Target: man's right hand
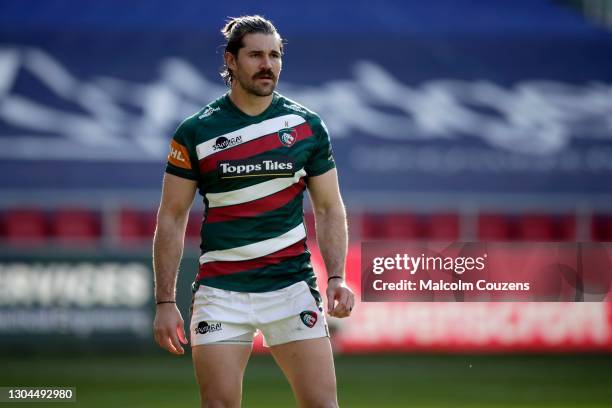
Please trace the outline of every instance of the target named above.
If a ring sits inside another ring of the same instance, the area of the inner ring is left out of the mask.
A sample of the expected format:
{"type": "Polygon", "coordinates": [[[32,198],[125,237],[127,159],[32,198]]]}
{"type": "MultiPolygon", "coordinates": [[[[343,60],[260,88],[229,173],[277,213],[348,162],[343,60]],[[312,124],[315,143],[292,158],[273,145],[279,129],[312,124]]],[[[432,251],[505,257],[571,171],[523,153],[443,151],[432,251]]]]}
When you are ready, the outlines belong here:
{"type": "Polygon", "coordinates": [[[184,350],[180,343],[187,344],[188,340],[186,339],[183,320],[179,310],[174,303],[165,303],[157,305],[154,323],[154,337],[159,346],[174,354],[180,355],[184,354],[184,350]]]}

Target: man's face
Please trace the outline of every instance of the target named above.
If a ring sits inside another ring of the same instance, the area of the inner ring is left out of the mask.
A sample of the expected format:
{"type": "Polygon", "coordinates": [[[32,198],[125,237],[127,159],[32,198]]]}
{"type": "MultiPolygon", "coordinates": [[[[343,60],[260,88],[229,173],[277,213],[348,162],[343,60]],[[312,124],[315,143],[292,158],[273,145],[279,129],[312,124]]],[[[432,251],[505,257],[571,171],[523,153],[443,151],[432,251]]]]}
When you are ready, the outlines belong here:
{"type": "Polygon", "coordinates": [[[236,57],[229,53],[226,55],[228,67],[233,71],[233,80],[243,89],[248,93],[262,97],[271,95],[275,88],[279,77],[282,65],[282,59],[280,45],[280,40],[276,35],[256,33],[257,34],[247,34],[243,39],[244,47],[240,48],[236,57]]]}

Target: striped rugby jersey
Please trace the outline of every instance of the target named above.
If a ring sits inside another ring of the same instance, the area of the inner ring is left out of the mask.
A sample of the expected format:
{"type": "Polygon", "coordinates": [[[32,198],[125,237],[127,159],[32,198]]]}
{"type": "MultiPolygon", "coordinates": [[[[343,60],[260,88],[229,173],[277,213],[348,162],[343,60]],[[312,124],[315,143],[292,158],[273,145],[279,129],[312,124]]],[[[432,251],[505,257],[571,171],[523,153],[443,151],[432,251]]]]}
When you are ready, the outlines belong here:
{"type": "Polygon", "coordinates": [[[226,94],[182,122],[173,136],[166,172],[198,182],[199,193],[203,196],[205,208],[201,231],[201,253],[199,270],[194,283],[194,291],[200,284],[229,290],[247,292],[261,292],[279,289],[303,280],[315,288],[315,279],[306,242],[306,230],[303,218],[303,195],[308,177],[320,175],[335,167],[328,132],[318,115],[275,92],[271,105],[260,115],[250,116],[239,110],[226,94]]]}

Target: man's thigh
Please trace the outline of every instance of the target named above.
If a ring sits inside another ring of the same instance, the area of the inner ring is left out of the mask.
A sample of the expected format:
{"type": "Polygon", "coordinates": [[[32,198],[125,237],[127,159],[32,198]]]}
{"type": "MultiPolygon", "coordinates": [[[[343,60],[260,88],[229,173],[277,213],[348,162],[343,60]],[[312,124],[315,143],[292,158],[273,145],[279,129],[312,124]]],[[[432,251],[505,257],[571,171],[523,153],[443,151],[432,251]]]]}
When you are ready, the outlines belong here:
{"type": "Polygon", "coordinates": [[[274,358],[288,379],[290,383],[300,407],[337,407],[336,384],[335,371],[331,346],[328,336],[319,338],[294,341],[284,344],[271,346],[270,350],[274,358]]]}
{"type": "Polygon", "coordinates": [[[202,407],[240,407],[242,392],[242,382],[244,373],[252,348],[252,344],[207,344],[192,347],[192,354],[195,372],[200,392],[202,407]]]}

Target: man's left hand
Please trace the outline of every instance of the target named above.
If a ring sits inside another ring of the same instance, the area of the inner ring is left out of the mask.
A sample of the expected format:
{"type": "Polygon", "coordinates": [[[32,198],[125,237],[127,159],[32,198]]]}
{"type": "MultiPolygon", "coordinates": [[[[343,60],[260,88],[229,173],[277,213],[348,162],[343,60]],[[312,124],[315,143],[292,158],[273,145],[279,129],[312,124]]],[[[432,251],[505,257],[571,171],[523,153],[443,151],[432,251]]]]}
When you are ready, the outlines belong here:
{"type": "Polygon", "coordinates": [[[342,318],[350,316],[355,303],[354,295],[351,289],[346,284],[344,280],[336,278],[329,281],[326,292],[328,303],[328,314],[333,317],[342,318]]]}

